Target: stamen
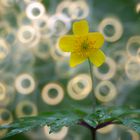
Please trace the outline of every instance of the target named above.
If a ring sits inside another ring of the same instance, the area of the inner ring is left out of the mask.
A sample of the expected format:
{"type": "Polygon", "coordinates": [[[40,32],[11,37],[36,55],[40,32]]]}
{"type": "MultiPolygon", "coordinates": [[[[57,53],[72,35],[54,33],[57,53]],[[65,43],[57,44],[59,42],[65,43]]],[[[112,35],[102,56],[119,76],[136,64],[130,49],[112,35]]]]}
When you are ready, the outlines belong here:
{"type": "Polygon", "coordinates": [[[75,41],[75,47],[73,51],[74,52],[78,54],[80,56],[84,57],[88,57],[89,56],[91,51],[94,49],[95,49],[94,46],[96,42],[97,41],[93,41],[89,40],[88,36],[78,36],[75,41]]]}

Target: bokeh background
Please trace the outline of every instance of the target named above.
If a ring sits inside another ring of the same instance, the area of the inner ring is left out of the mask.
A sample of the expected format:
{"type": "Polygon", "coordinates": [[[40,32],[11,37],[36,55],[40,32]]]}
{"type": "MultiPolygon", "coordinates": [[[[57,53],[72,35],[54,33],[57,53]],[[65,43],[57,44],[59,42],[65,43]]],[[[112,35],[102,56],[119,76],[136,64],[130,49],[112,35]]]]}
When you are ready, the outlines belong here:
{"type": "MultiPolygon", "coordinates": [[[[72,34],[72,26],[73,22],[82,19],[86,19],[89,21],[90,31],[98,31],[104,34],[105,39],[105,43],[102,49],[107,56],[106,61],[100,68],[93,67],[94,77],[94,87],[95,95],[99,104],[106,106],[117,105],[127,105],[133,108],[140,108],[139,98],[140,100],[140,1],[136,0],[51,0],[0,0],[0,124],[9,123],[20,117],[37,115],[41,112],[53,110],[76,108],[81,108],[90,112],[92,105],[91,90],[92,86],[89,74],[89,67],[87,62],[83,63],[75,68],[69,68],[69,53],[65,53],[60,50],[58,46],[58,42],[60,37],[65,34],[72,34]]],[[[89,130],[83,127],[77,126],[69,128],[64,127],[59,131],[50,135],[48,133],[49,129],[46,125],[44,128],[39,128],[27,133],[21,134],[5,139],[6,140],[91,140],[91,135],[89,130]]],[[[100,140],[140,140],[139,135],[135,132],[121,126],[111,125],[102,129],[97,132],[97,139],[100,140]]],[[[2,138],[7,132],[7,130],[0,131],[0,137],[2,138]]]]}

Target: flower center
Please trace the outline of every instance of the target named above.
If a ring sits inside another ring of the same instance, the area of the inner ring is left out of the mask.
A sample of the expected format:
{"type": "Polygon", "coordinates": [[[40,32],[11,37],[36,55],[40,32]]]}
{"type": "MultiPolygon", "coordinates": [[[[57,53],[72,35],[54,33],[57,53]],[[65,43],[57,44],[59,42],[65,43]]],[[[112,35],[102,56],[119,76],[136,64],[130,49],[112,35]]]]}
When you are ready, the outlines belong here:
{"type": "Polygon", "coordinates": [[[88,42],[84,41],[81,45],[84,50],[85,48],[85,50],[89,48],[89,46],[88,42]]]}
{"type": "Polygon", "coordinates": [[[91,50],[92,52],[94,48],[95,50],[94,45],[95,45],[95,41],[91,40],[89,40],[88,36],[78,36],[77,38],[76,36],[75,43],[75,47],[73,52],[78,54],[80,56],[85,57],[89,57],[89,56],[91,52],[91,50]]]}

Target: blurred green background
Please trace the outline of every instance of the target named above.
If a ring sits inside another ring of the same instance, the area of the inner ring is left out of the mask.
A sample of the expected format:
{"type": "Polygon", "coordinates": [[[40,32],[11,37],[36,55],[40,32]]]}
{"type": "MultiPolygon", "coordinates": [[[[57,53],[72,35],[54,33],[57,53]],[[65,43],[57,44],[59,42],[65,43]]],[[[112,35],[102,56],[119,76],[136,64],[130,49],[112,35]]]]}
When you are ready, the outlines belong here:
{"type": "MultiPolygon", "coordinates": [[[[139,98],[140,100],[140,1],[136,0],[62,0],[0,0],[0,124],[11,122],[19,117],[36,115],[40,112],[54,110],[76,108],[81,108],[87,111],[90,111],[92,107],[91,82],[89,74],[89,67],[87,62],[84,63],[74,68],[69,68],[69,58],[70,54],[62,52],[59,48],[58,45],[59,38],[63,35],[68,34],[72,34],[72,26],[73,22],[82,19],[86,19],[89,21],[90,31],[98,31],[104,34],[105,40],[104,46],[102,48],[107,57],[106,62],[99,68],[93,67],[94,77],[94,89],[98,104],[106,106],[117,105],[115,106],[123,105],[130,106],[133,108],[140,108],[139,98]]],[[[6,140],[90,140],[91,136],[90,131],[83,127],[77,126],[69,128],[64,128],[55,134],[49,135],[48,131],[47,127],[36,129],[30,132],[5,139],[6,140]]],[[[102,129],[97,132],[97,140],[140,140],[139,135],[133,131],[123,127],[113,125],[102,129]]],[[[6,131],[0,131],[0,137],[2,138],[6,133],[6,131]]]]}

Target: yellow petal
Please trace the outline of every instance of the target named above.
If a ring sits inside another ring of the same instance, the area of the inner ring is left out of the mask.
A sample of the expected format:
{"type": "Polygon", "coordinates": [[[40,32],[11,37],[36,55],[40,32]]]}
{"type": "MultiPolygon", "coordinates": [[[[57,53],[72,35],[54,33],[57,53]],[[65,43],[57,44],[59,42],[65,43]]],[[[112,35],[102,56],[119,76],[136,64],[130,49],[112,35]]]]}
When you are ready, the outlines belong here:
{"type": "Polygon", "coordinates": [[[81,56],[77,55],[77,53],[71,53],[70,61],[70,65],[71,67],[75,67],[76,65],[80,64],[85,61],[86,58],[81,56]]]}
{"type": "Polygon", "coordinates": [[[101,33],[97,32],[93,33],[88,33],[88,38],[91,43],[93,43],[93,47],[96,48],[101,48],[104,43],[104,37],[101,33]]]}
{"type": "Polygon", "coordinates": [[[71,52],[73,50],[75,42],[75,37],[72,35],[66,35],[62,37],[61,37],[59,41],[59,46],[62,51],[67,52],[71,52]]]}
{"type": "Polygon", "coordinates": [[[80,20],[82,21],[75,22],[73,25],[73,33],[77,35],[86,35],[88,33],[89,29],[88,22],[85,20],[80,20]]]}
{"type": "Polygon", "coordinates": [[[96,66],[98,67],[102,65],[103,64],[105,60],[105,56],[103,52],[100,50],[98,50],[92,53],[91,54],[89,57],[90,61],[96,66]]]}

